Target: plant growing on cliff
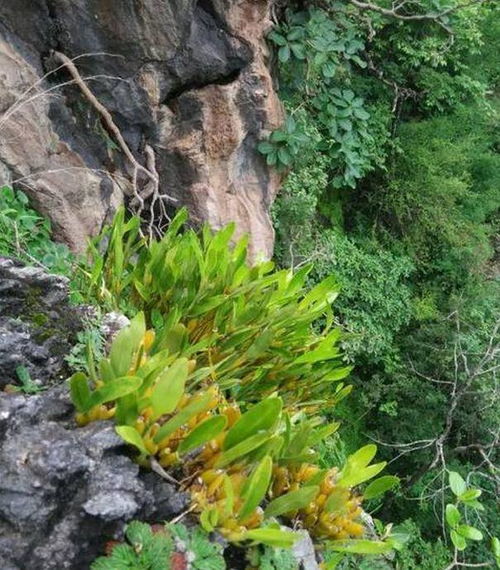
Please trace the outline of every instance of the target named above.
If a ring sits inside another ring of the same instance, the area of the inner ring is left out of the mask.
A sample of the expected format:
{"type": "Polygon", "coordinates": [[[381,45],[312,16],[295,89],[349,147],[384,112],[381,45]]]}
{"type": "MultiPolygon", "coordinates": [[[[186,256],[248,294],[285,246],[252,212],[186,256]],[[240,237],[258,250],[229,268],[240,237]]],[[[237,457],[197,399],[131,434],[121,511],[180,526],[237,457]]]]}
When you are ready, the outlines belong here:
{"type": "Polygon", "coordinates": [[[221,546],[208,540],[208,536],[200,528],[188,529],[182,524],[169,524],[152,526],[134,520],[127,527],[125,534],[127,542],[112,544],[108,556],[97,559],[91,566],[91,570],[172,570],[189,567],[195,570],[224,570],[226,566],[221,551],[221,546]]]}
{"type": "Polygon", "coordinates": [[[90,268],[82,268],[89,296],[107,301],[111,307],[125,309],[132,315],[137,311],[144,311],[146,323],[155,325],[156,334],[152,347],[153,354],[171,346],[171,351],[196,361],[198,367],[208,369],[220,388],[240,401],[250,402],[257,401],[277,390],[287,404],[311,408],[327,403],[334,405],[347,395],[351,388],[341,382],[352,369],[343,363],[339,343],[342,335],[340,329],[333,326],[332,303],[339,292],[333,277],[329,277],[310,290],[305,286],[312,266],[305,266],[295,273],[288,270],[273,272],[274,264],[266,261],[250,267],[247,263],[247,241],[244,237],[233,247],[229,246],[235,225],[230,225],[214,234],[206,226],[199,235],[191,229],[180,233],[187,216],[185,209],[179,212],[160,241],[147,241],[141,238],[138,218],[132,218],[126,223],[123,210],[117,214],[112,226],[105,233],[109,240],[103,254],[98,245],[103,237],[95,241],[90,250],[90,268]]]}
{"type": "MultiPolygon", "coordinates": [[[[278,515],[305,526],[317,539],[329,539],[331,548],[344,548],[346,540],[364,534],[363,525],[359,523],[361,496],[352,489],[376,476],[384,467],[385,463],[369,465],[377,449],[371,444],[349,457],[342,469],[321,469],[314,464],[317,458],[312,446],[337,430],[339,424],[323,425],[320,418],[308,418],[302,413],[284,410],[281,398],[272,395],[242,413],[239,405],[226,399],[206,367],[197,368],[197,361],[176,355],[175,337],[171,338],[168,346],[153,354],[155,332],[146,329],[144,316],[141,312],[115,338],[109,356],[98,363],[89,362],[90,380],[84,373],[77,373],[70,379],[71,395],[77,409],[76,421],[81,425],[94,420],[114,418],[118,434],[138,451],[137,462],[155,469],[168,468],[174,473],[179,472],[192,498],[192,510],[199,513],[201,525],[208,531],[216,529],[233,542],[253,541],[276,545],[290,545],[295,539],[293,533],[280,530],[273,521],[278,515]]],[[[389,543],[362,541],[349,542],[350,548],[361,547],[383,552],[390,547],[389,543]]],[[[374,492],[370,485],[365,491],[369,498],[374,492]]]]}
{"type": "Polygon", "coordinates": [[[1,187],[0,192],[0,255],[14,257],[30,265],[34,264],[42,267],[53,273],[70,274],[73,258],[68,249],[64,244],[53,242],[51,235],[52,231],[50,222],[30,207],[28,197],[21,191],[12,189],[8,187],[1,187]]]}

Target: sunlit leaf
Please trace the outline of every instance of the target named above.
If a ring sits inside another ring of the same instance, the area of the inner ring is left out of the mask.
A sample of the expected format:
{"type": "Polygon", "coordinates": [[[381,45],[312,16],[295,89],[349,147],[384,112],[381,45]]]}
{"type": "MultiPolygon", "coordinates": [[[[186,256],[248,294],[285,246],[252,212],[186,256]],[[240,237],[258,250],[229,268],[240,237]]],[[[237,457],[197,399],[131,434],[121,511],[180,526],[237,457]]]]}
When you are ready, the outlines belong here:
{"type": "Polygon", "coordinates": [[[265,514],[266,518],[279,516],[305,507],[314,500],[319,491],[319,486],[310,485],[294,491],[289,492],[271,501],[265,510],[265,514]]]}

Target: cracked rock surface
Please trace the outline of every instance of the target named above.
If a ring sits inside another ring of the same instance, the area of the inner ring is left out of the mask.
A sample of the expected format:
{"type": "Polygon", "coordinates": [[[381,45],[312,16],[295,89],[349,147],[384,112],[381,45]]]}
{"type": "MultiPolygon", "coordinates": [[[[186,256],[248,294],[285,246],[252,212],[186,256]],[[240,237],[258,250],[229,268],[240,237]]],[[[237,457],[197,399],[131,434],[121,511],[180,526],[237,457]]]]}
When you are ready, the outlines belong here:
{"type": "Polygon", "coordinates": [[[80,315],[77,309],[68,304],[68,282],[66,278],[48,274],[39,268],[25,266],[15,260],[0,257],[0,391],[8,384],[20,384],[16,369],[20,366],[25,367],[33,381],[40,385],[59,382],[68,375],[68,369],[64,359],[76,341],[76,334],[82,327],[80,315]]]}
{"type": "Polygon", "coordinates": [[[13,395],[0,395],[0,556],[2,570],[33,570],[88,569],[91,562],[103,552],[105,541],[121,538],[125,523],[135,518],[142,520],[160,522],[169,519],[186,509],[188,498],[153,473],[142,473],[137,465],[126,455],[127,449],[110,422],[94,422],[83,428],[76,428],[73,419],[74,410],[69,400],[67,387],[59,386],[35,396],[13,395]]]}
{"type": "Polygon", "coordinates": [[[57,236],[76,250],[84,249],[86,235],[95,234],[130,193],[130,168],[101,118],[65,70],[55,71],[52,49],[71,57],[99,101],[107,107],[136,158],[144,163],[144,148],[147,143],[154,150],[161,192],[175,199],[175,206],[187,205],[195,221],[207,220],[214,228],[235,220],[239,233],[250,232],[252,252],[271,256],[274,235],[268,211],[279,186],[279,176],[270,170],[256,148],[257,142],[281,123],[282,113],[268,69],[265,36],[270,27],[269,12],[272,0],[92,0],[2,0],[0,8],[0,182],[14,181],[29,194],[37,209],[51,218],[57,236]]]}

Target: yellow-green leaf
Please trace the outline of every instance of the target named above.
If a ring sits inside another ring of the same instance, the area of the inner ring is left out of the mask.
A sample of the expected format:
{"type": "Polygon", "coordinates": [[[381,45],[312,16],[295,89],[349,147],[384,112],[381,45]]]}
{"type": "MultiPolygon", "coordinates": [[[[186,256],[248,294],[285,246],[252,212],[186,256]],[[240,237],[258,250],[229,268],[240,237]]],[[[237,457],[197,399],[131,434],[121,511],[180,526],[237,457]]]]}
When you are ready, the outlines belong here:
{"type": "Polygon", "coordinates": [[[449,474],[449,481],[450,487],[453,493],[457,496],[463,495],[467,489],[466,483],[459,473],[451,471],[449,474]]]}
{"type": "Polygon", "coordinates": [[[347,476],[342,475],[338,481],[338,486],[349,487],[353,487],[358,485],[374,477],[384,469],[387,463],[388,462],[379,462],[381,463],[374,464],[364,468],[362,468],[357,471],[352,472],[347,476]]]}
{"type": "Polygon", "coordinates": [[[136,429],[130,426],[117,426],[115,429],[118,434],[128,443],[132,445],[138,449],[142,453],[146,455],[150,455],[148,451],[144,444],[142,437],[136,429]]]}
{"type": "Polygon", "coordinates": [[[153,408],[153,421],[162,415],[172,413],[176,408],[184,392],[188,373],[188,362],[186,358],[180,358],[174,362],[171,366],[163,371],[159,376],[154,386],[151,398],[151,404],[153,408]]]}
{"type": "Polygon", "coordinates": [[[455,530],[451,530],[450,535],[452,541],[457,550],[461,551],[465,549],[467,545],[464,537],[458,534],[455,530]]]}
{"type": "Polygon", "coordinates": [[[112,344],[110,354],[110,361],[114,374],[118,377],[125,376],[128,372],[132,364],[134,352],[138,350],[141,341],[146,331],[144,313],[139,313],[132,320],[129,325],[120,331],[117,335],[112,344]]]}
{"type": "Polygon", "coordinates": [[[283,514],[297,510],[305,507],[314,500],[319,491],[319,486],[314,486],[310,485],[294,491],[289,492],[271,501],[265,510],[265,516],[266,518],[279,516],[283,514]]]}
{"type": "Polygon", "coordinates": [[[262,430],[268,430],[274,426],[281,412],[282,406],[282,399],[275,397],[270,397],[255,405],[240,418],[229,431],[224,442],[224,449],[227,450],[262,430]]]}
{"type": "Polygon", "coordinates": [[[153,440],[157,443],[175,431],[190,420],[194,416],[206,410],[208,405],[214,396],[208,392],[200,396],[183,408],[162,426],[153,440]]]}
{"type": "Polygon", "coordinates": [[[467,525],[461,525],[456,528],[457,533],[466,538],[470,540],[479,541],[483,540],[483,534],[477,528],[467,525]]]}
{"type": "Polygon", "coordinates": [[[270,546],[281,548],[290,548],[300,536],[298,534],[291,531],[286,531],[278,529],[268,528],[260,528],[247,531],[243,537],[243,540],[250,540],[270,546]]]}
{"type": "Polygon", "coordinates": [[[257,448],[269,439],[269,434],[265,433],[260,433],[248,438],[224,452],[215,464],[216,468],[224,467],[229,464],[257,448]]]}
{"type": "Polygon", "coordinates": [[[448,504],[447,506],[446,504],[446,520],[449,526],[453,528],[457,526],[461,519],[461,515],[459,511],[456,506],[452,504],[448,504]]]}
{"type": "Polygon", "coordinates": [[[265,496],[271,479],[273,463],[271,456],[267,455],[262,460],[255,468],[245,485],[242,492],[242,496],[244,502],[239,513],[238,518],[242,521],[250,515],[261,502],[265,496]]]}
{"type": "Polygon", "coordinates": [[[399,478],[391,475],[387,475],[379,478],[370,483],[366,488],[363,493],[364,499],[372,499],[378,496],[383,494],[392,488],[396,486],[399,482],[399,478]]]}
{"type": "Polygon", "coordinates": [[[109,382],[113,380],[117,377],[114,372],[109,359],[104,358],[99,363],[99,367],[100,379],[105,383],[109,382]]]}
{"type": "Polygon", "coordinates": [[[199,446],[204,444],[217,436],[224,429],[227,424],[227,417],[224,415],[218,415],[207,419],[200,424],[190,432],[186,438],[180,443],[178,450],[181,454],[185,453],[199,446]]]}
{"type": "Polygon", "coordinates": [[[89,406],[92,407],[116,400],[121,397],[131,393],[139,389],[142,383],[142,378],[135,376],[124,376],[111,381],[92,393],[89,400],[89,406]]]}
{"type": "Polygon", "coordinates": [[[71,399],[77,410],[82,413],[88,411],[90,408],[89,403],[90,395],[91,395],[86,375],[82,372],[78,372],[71,377],[70,382],[70,387],[71,399]]]}

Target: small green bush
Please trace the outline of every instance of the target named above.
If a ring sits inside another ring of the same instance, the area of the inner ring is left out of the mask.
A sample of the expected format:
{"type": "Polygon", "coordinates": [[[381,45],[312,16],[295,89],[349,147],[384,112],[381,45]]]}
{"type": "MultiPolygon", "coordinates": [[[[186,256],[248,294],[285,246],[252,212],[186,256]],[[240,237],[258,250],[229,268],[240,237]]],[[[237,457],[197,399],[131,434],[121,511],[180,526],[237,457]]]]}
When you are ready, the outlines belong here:
{"type": "Polygon", "coordinates": [[[181,524],[167,524],[163,527],[152,529],[150,525],[133,520],[128,526],[125,533],[127,542],[114,545],[108,556],[99,558],[91,564],[91,570],[173,570],[180,567],[184,568],[188,561],[192,570],[224,570],[226,566],[222,553],[222,547],[216,543],[210,542],[207,534],[198,527],[190,530],[181,524]],[[176,557],[180,557],[180,562],[176,563],[176,557]]]}
{"type": "Polygon", "coordinates": [[[0,191],[0,255],[15,257],[28,264],[35,264],[43,267],[51,272],[70,276],[73,258],[66,245],[52,241],[51,223],[30,207],[28,197],[21,191],[12,189],[4,186],[0,191]]]}

